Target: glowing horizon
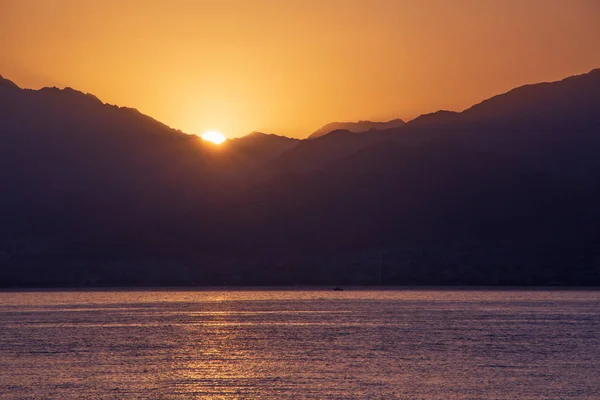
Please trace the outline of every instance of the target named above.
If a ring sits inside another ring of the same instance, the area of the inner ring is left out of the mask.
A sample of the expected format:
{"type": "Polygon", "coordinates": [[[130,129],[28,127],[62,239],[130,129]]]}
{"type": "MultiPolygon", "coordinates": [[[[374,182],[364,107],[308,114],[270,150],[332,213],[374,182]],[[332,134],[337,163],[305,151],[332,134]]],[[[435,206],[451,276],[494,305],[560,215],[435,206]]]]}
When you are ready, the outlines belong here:
{"type": "Polygon", "coordinates": [[[368,120],[385,121],[397,118],[409,120],[421,114],[447,109],[459,111],[480,101],[524,84],[556,80],[600,67],[600,53],[597,49],[600,32],[600,4],[593,0],[507,0],[500,2],[490,0],[424,1],[400,0],[325,0],[321,1],[225,0],[221,2],[178,0],[171,5],[161,1],[96,2],[27,0],[15,1],[0,0],[0,74],[22,87],[67,86],[96,95],[104,102],[132,107],[186,133],[200,133],[214,127],[234,138],[257,130],[293,137],[305,137],[328,122],[368,120]]]}

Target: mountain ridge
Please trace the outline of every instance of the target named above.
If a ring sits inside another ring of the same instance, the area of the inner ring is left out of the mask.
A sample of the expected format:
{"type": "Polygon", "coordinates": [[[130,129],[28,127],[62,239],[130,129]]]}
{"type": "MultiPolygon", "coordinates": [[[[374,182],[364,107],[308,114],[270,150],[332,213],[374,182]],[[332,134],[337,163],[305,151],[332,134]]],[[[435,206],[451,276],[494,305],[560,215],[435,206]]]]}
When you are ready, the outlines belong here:
{"type": "Polygon", "coordinates": [[[4,76],[0,75],[0,88],[8,88],[19,89],[21,88],[12,81],[3,77],[4,76]]]}
{"type": "Polygon", "coordinates": [[[0,286],[114,285],[315,284],[542,285],[600,284],[600,210],[600,158],[600,74],[596,73],[503,94],[467,113],[437,112],[396,128],[360,134],[341,129],[310,141],[256,133],[215,146],[125,108],[108,105],[71,90],[0,90],[0,185],[5,189],[0,204],[0,286]]]}
{"type": "Polygon", "coordinates": [[[392,120],[384,122],[376,122],[365,120],[361,120],[354,122],[332,122],[325,125],[308,136],[308,139],[315,139],[326,135],[337,130],[345,130],[356,133],[363,132],[367,132],[371,130],[380,130],[400,127],[406,123],[401,119],[397,118],[392,120]]]}
{"type": "Polygon", "coordinates": [[[238,152],[245,154],[250,157],[257,158],[257,164],[261,164],[266,162],[279,156],[286,151],[296,146],[301,140],[280,135],[270,134],[254,131],[247,135],[238,138],[230,139],[221,146],[233,149],[238,152]]]}
{"type": "MultiPolygon", "coordinates": [[[[462,111],[439,110],[417,116],[411,120],[405,121],[399,118],[394,119],[382,122],[366,120],[362,120],[345,122],[332,122],[325,125],[318,130],[309,135],[306,139],[312,139],[323,136],[338,130],[342,131],[344,130],[355,133],[365,132],[369,130],[386,130],[395,129],[405,125],[413,126],[417,124],[429,123],[433,121],[445,121],[457,115],[471,112],[503,97],[528,90],[532,88],[576,80],[586,76],[596,76],[600,77],[600,68],[595,68],[586,73],[572,75],[557,81],[550,81],[521,85],[510,90],[493,96],[476,103],[462,111]],[[336,128],[338,125],[344,127],[336,128]]],[[[86,96],[104,105],[115,107],[120,109],[131,110],[150,118],[159,123],[168,127],[166,124],[157,120],[152,117],[142,113],[135,108],[127,106],[119,106],[105,103],[93,94],[77,90],[70,87],[60,88],[55,86],[51,87],[43,87],[39,89],[25,89],[20,87],[12,81],[3,77],[0,73],[0,87],[3,83],[5,87],[17,88],[25,91],[60,92],[86,96]]],[[[235,139],[256,135],[270,135],[284,138],[297,139],[283,135],[254,131],[246,135],[235,139]]],[[[181,130],[169,127],[171,129],[181,132],[181,130]]]]}

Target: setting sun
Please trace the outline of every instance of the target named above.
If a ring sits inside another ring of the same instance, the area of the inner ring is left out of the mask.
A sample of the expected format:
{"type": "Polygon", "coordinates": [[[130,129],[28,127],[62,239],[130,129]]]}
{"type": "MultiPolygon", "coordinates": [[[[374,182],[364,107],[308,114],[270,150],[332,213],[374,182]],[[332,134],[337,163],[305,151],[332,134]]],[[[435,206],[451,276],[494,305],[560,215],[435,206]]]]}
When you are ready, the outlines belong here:
{"type": "Polygon", "coordinates": [[[213,143],[219,145],[224,142],[226,138],[221,132],[217,131],[207,131],[202,134],[201,138],[205,140],[213,143]]]}

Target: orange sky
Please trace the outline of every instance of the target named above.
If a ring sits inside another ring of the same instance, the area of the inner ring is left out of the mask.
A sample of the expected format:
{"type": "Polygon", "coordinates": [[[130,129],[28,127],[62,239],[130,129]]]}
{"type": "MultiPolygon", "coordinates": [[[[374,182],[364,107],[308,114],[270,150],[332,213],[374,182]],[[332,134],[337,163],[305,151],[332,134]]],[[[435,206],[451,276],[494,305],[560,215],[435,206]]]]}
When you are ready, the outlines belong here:
{"type": "Polygon", "coordinates": [[[440,109],[461,110],[474,103],[521,84],[561,78],[600,67],[600,0],[163,0],[0,0],[0,74],[24,87],[69,86],[95,94],[105,102],[134,107],[175,128],[198,134],[208,129],[218,129],[231,138],[256,130],[303,138],[327,122],[343,120],[409,118],[440,109]]]}

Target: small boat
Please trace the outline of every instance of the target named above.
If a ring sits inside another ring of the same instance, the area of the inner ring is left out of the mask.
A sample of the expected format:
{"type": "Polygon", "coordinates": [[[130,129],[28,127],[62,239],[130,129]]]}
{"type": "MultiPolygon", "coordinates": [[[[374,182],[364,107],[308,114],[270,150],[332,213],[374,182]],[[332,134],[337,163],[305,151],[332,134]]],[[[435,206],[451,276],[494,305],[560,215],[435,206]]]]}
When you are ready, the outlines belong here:
{"type": "Polygon", "coordinates": [[[340,287],[335,287],[333,288],[332,289],[332,290],[337,291],[342,291],[344,290],[340,287]]]}

